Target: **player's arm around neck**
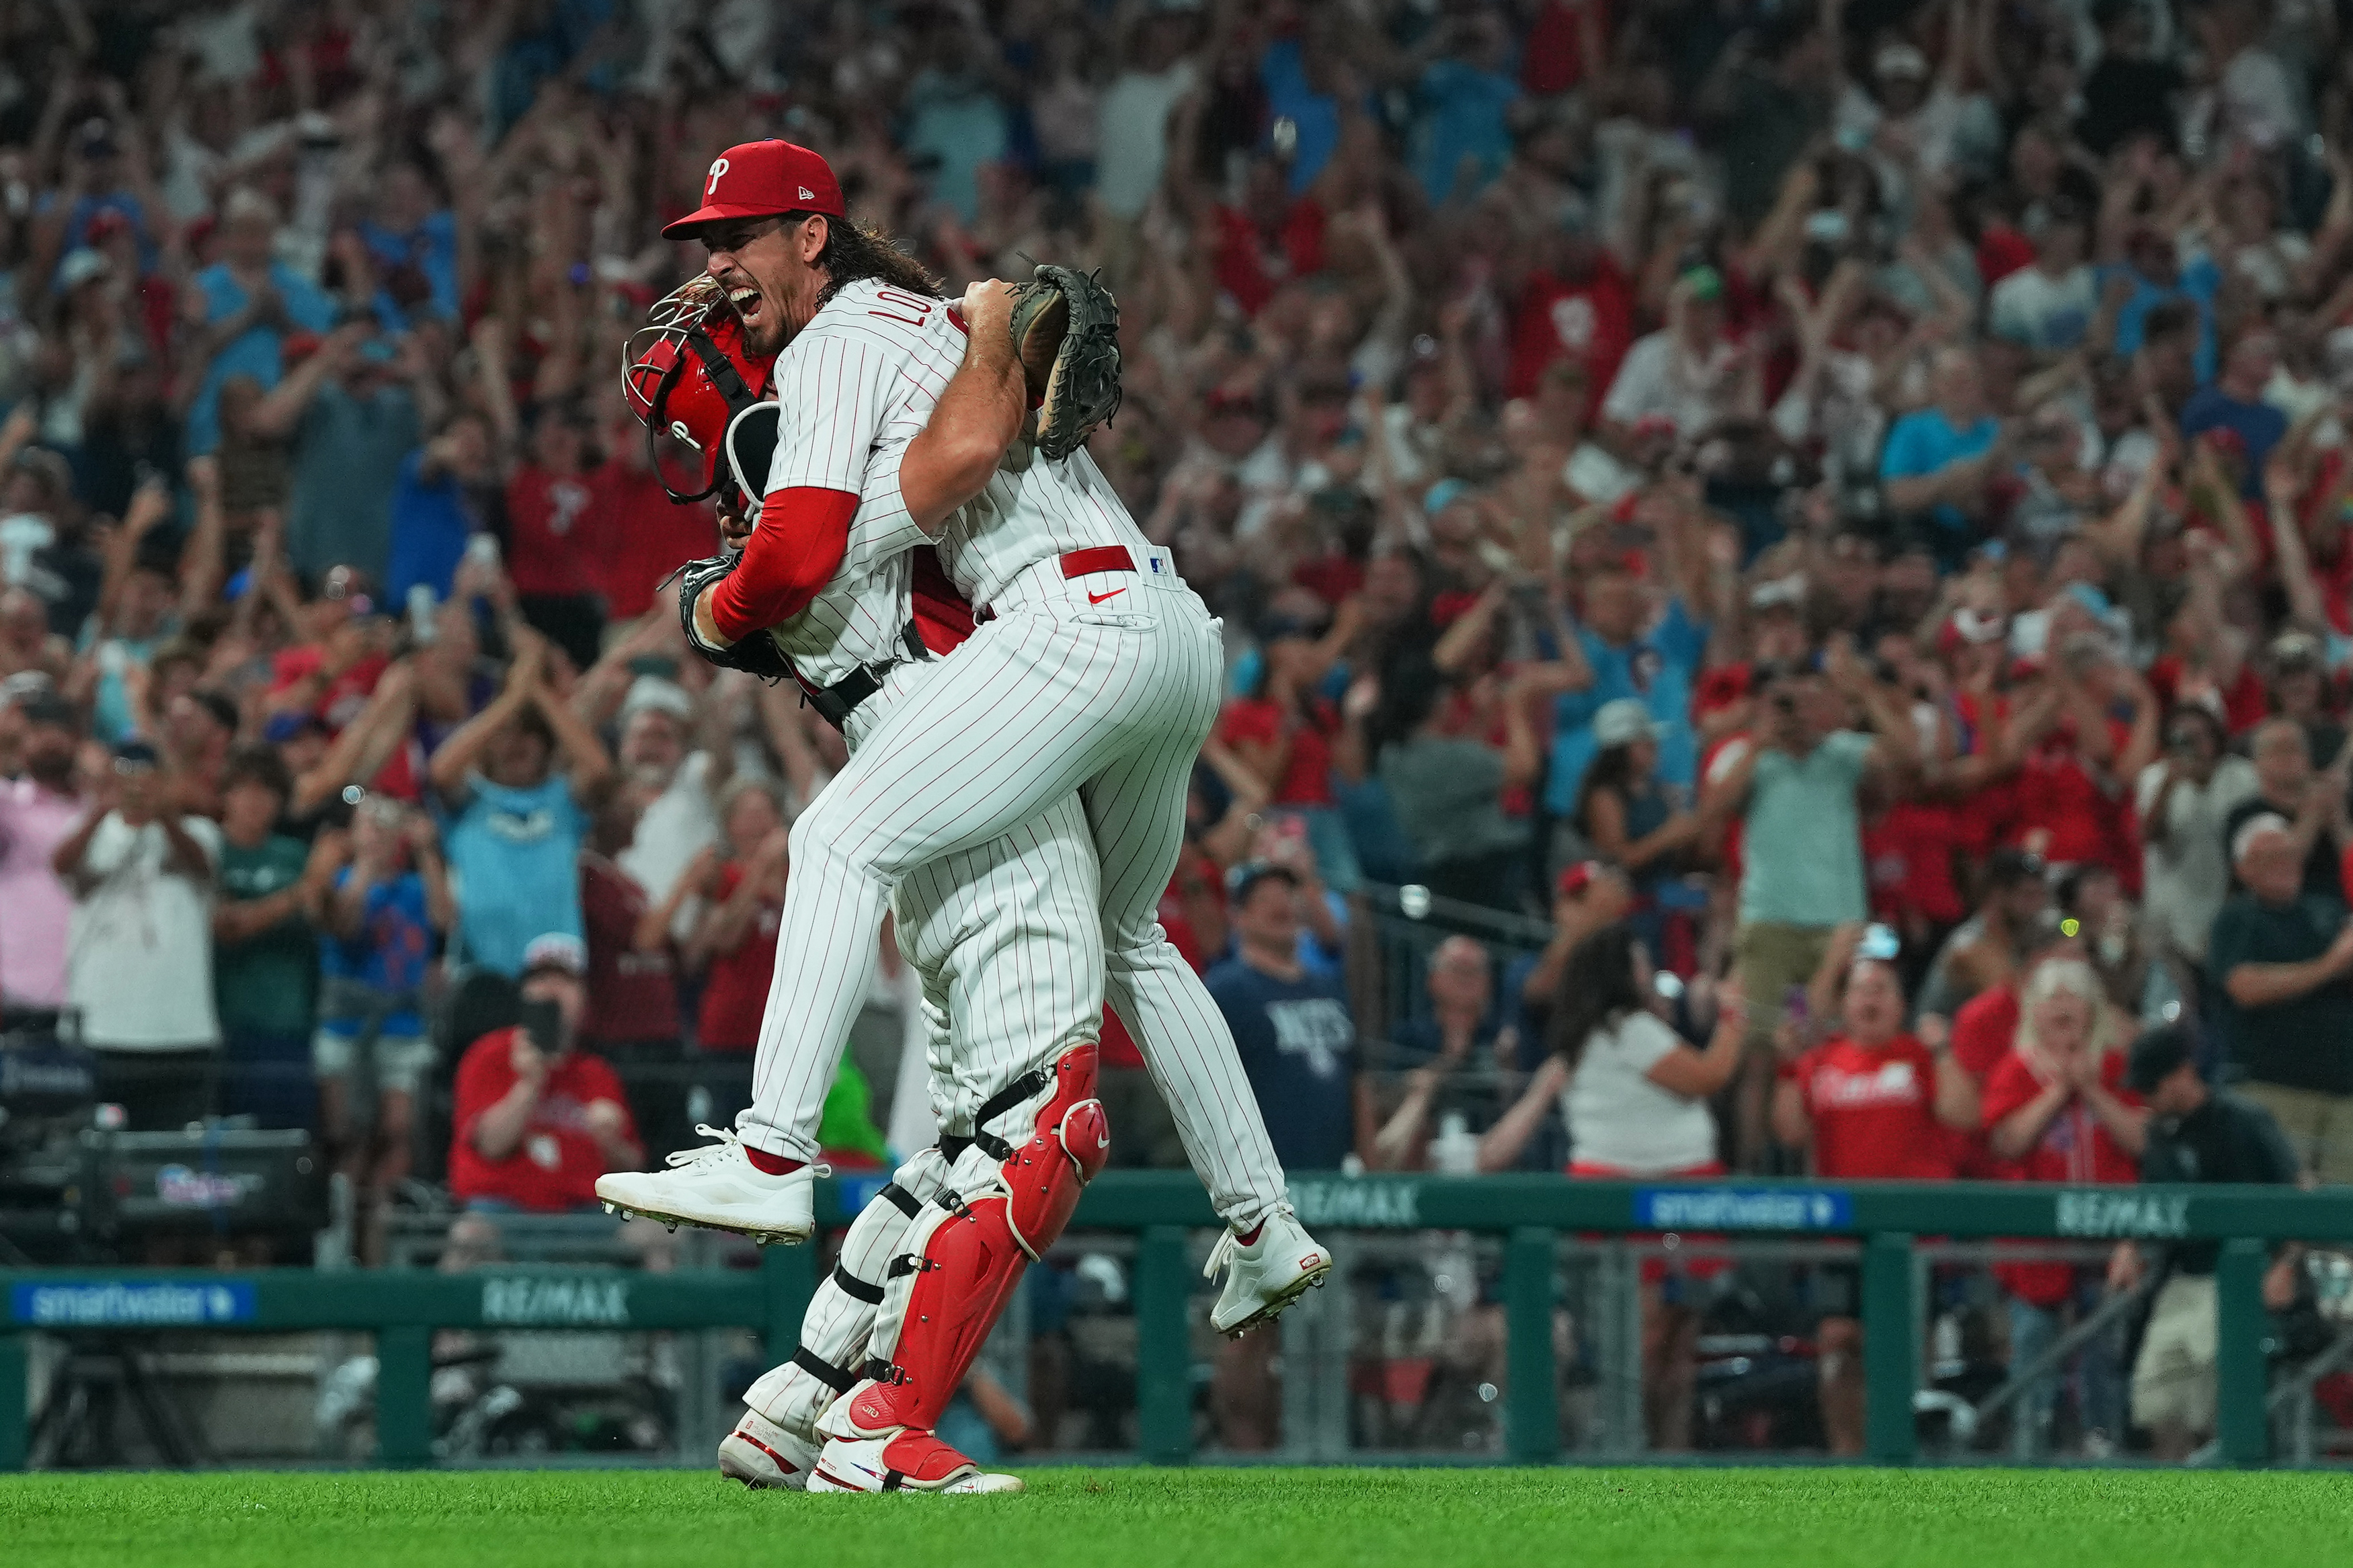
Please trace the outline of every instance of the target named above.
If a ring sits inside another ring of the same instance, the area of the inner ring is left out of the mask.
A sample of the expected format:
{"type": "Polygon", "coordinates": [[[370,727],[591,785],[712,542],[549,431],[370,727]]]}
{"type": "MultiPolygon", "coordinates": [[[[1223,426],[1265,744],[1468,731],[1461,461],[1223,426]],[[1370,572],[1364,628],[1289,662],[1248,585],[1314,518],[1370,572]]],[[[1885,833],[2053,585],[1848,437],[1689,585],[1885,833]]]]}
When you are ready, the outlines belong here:
{"type": "Polygon", "coordinates": [[[940,395],[926,427],[910,442],[901,468],[901,494],[910,514],[926,534],[936,534],[949,514],[981,491],[1010,446],[1018,437],[1029,415],[1028,386],[1012,336],[1013,289],[1005,282],[989,279],[971,285],[959,304],[969,336],[964,363],[940,395]]]}

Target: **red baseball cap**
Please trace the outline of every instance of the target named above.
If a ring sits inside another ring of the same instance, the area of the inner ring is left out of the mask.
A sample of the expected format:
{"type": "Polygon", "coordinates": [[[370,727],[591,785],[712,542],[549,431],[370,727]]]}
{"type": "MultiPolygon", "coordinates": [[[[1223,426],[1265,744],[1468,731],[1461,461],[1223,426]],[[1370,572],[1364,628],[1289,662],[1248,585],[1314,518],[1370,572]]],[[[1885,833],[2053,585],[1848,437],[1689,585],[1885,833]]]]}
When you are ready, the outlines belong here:
{"type": "Polygon", "coordinates": [[[703,194],[704,205],[661,229],[664,239],[689,239],[697,226],[717,221],[807,212],[845,217],[846,206],[838,180],[827,161],[812,150],[776,139],[732,145],[711,163],[703,194]]]}

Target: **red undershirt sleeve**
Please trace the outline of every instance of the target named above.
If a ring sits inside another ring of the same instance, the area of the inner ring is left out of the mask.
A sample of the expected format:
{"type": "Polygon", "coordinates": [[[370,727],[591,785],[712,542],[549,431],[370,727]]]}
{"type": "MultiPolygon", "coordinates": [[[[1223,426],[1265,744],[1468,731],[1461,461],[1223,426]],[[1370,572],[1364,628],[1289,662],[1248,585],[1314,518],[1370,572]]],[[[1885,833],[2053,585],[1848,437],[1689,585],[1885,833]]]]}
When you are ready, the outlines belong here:
{"type": "Polygon", "coordinates": [[[786,620],[805,608],[824,587],[842,563],[860,498],[854,494],[825,488],[796,487],[774,491],[766,499],[738,569],[719,584],[711,599],[712,618],[721,633],[733,643],[786,620]]]}

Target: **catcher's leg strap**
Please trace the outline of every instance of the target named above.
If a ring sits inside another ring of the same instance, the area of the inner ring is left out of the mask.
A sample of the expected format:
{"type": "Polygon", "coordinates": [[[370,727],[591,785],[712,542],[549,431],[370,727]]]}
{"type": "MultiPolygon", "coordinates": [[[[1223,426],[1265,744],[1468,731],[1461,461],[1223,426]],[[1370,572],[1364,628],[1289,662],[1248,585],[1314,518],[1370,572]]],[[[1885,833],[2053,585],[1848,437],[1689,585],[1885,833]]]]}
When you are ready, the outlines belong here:
{"type": "Polygon", "coordinates": [[[745,1405],[800,1437],[815,1440],[816,1421],[834,1401],[888,1363],[869,1363],[867,1345],[886,1293],[891,1261],[904,1252],[906,1237],[930,1199],[941,1191],[950,1167],[936,1150],[927,1150],[910,1160],[862,1210],[845,1237],[836,1266],[813,1293],[793,1355],[761,1376],[744,1394],[745,1405]]]}
{"type": "Polygon", "coordinates": [[[828,1437],[876,1436],[902,1427],[928,1431],[935,1426],[1028,1265],[1061,1233],[1083,1184],[1101,1170],[1108,1152],[1108,1126],[1094,1090],[1096,1048],[1091,1042],[1066,1051],[1052,1068],[1053,1092],[1037,1115],[1032,1138],[1008,1154],[990,1190],[961,1203],[949,1192],[934,1200],[910,1229],[908,1252],[892,1260],[886,1299],[871,1342],[872,1357],[891,1364],[838,1403],[818,1426],[828,1437]]]}

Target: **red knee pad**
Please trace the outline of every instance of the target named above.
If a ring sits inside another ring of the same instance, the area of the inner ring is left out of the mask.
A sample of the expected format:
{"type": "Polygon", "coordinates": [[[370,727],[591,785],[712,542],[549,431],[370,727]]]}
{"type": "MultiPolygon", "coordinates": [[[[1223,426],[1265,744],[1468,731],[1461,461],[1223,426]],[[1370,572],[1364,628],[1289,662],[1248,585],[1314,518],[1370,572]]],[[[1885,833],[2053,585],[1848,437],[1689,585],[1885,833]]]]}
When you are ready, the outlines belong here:
{"type": "Polygon", "coordinates": [[[1038,1258],[1061,1234],[1085,1184],[1104,1167],[1111,1136],[1103,1103],[1094,1097],[1097,1049],[1091,1044],[1071,1048],[1056,1064],[1056,1092],[1039,1113],[1032,1137],[1006,1162],[1001,1171],[1009,1196],[1008,1222],[1016,1239],[1031,1258],[1038,1258]]]}

